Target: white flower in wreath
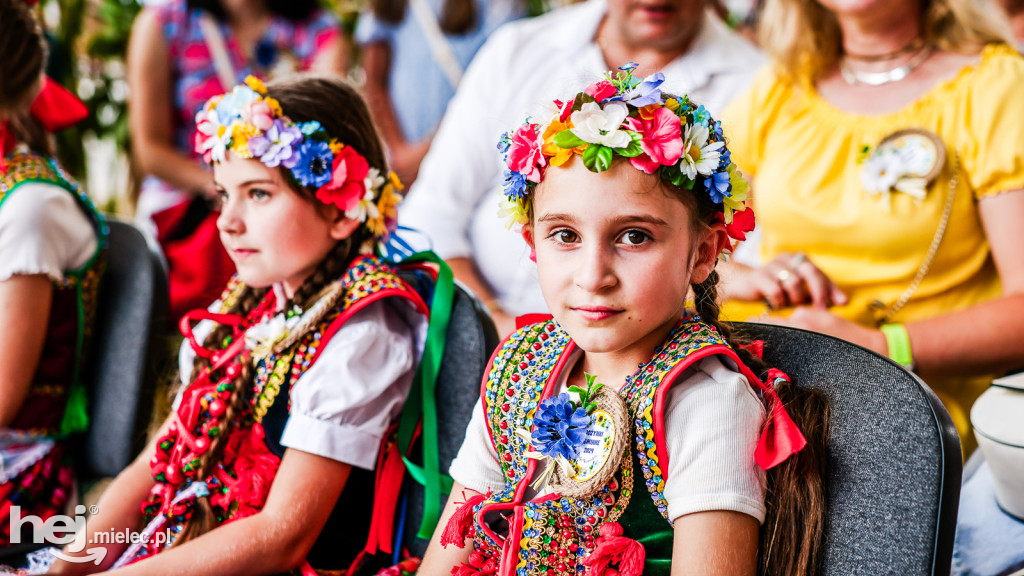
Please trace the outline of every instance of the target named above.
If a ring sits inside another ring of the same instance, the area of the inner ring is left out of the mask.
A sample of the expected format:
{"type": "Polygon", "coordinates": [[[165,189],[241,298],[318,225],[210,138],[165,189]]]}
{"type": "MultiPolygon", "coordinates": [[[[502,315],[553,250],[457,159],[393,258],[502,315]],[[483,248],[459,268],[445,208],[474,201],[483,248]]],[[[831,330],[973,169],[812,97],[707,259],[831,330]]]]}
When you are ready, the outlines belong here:
{"type": "Polygon", "coordinates": [[[621,127],[628,114],[627,105],[621,102],[612,102],[605,104],[604,108],[595,102],[588,102],[582,106],[580,110],[573,112],[570,117],[573,127],[570,131],[584,142],[606,146],[610,148],[619,149],[627,147],[631,142],[631,136],[621,127]]]}
{"type": "Polygon", "coordinates": [[[379,170],[371,167],[364,179],[364,194],[355,207],[345,212],[345,216],[361,222],[365,222],[369,219],[375,219],[379,217],[379,211],[375,202],[376,191],[381,189],[385,185],[386,181],[384,177],[380,174],[379,170]]]}
{"type": "Polygon", "coordinates": [[[697,174],[708,176],[717,170],[721,156],[720,150],[724,147],[724,142],[717,142],[709,143],[710,132],[708,127],[700,124],[686,125],[684,136],[684,148],[679,165],[681,172],[690,180],[696,180],[697,174]]]}
{"type": "Polygon", "coordinates": [[[244,336],[247,348],[252,351],[264,351],[272,349],[274,345],[288,337],[292,330],[303,321],[301,308],[294,307],[290,313],[282,312],[270,319],[250,327],[246,332],[244,336]]]}

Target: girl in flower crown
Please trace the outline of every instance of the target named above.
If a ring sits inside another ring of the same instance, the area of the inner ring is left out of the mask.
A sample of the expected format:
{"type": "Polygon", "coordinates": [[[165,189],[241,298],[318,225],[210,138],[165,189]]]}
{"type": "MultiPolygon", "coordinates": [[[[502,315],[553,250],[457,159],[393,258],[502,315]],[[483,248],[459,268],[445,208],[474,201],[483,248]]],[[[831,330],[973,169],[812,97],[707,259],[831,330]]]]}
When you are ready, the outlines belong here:
{"type": "Polygon", "coordinates": [[[693,574],[812,574],[817,563],[824,502],[822,493],[823,425],[828,409],[820,394],[792,387],[783,373],[768,369],[736,343],[718,317],[715,265],[721,255],[754,226],[752,213],[745,203],[747,186],[730,159],[719,124],[691,100],[661,93],[662,74],[636,80],[629,65],[564,101],[556,101],[550,116],[531,119],[500,142],[507,166],[505,214],[518,224],[536,259],[542,291],[554,317],[521,327],[494,354],[462,449],[450,470],[456,483],[420,572],[429,576],[488,574],[526,576],[693,574]],[[690,289],[696,297],[696,313],[685,306],[690,289]]]}
{"type": "MultiPolygon", "coordinates": [[[[392,269],[368,250],[393,230],[399,183],[388,175],[382,149],[363,100],[343,82],[323,77],[303,77],[266,86],[254,79],[209,102],[197,116],[196,151],[212,164],[223,207],[217,225],[239,272],[210,310],[190,313],[181,324],[186,337],[180,356],[182,387],[175,409],[150,447],[114,481],[87,524],[90,537],[107,532],[141,531],[140,543],[99,545],[102,558],[94,563],[59,562],[53,573],[85,573],[114,568],[116,574],[277,574],[297,568],[346,568],[366,541],[371,514],[373,474],[381,441],[409,391],[425,328],[425,304],[392,269]]],[[[94,554],[94,545],[78,554],[94,554]]]]}

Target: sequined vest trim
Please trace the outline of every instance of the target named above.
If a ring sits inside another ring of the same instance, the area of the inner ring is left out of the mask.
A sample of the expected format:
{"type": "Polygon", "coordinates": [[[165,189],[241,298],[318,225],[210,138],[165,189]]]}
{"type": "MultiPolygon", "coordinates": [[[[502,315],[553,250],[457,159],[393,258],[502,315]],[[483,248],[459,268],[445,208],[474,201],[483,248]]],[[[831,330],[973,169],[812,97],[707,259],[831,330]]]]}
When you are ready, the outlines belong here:
{"type": "Polygon", "coordinates": [[[24,184],[39,183],[57,186],[70,192],[94,228],[97,238],[97,250],[83,266],[78,269],[64,272],[64,280],[52,283],[54,287],[49,324],[42,354],[27,396],[18,414],[12,422],[11,428],[41,436],[55,436],[59,434],[70,392],[79,383],[95,319],[99,281],[105,267],[108,233],[106,222],[77,183],[53,160],[18,149],[6,156],[7,170],[0,177],[0,208],[24,184]]]}
{"type": "MultiPolygon", "coordinates": [[[[507,483],[505,488],[474,508],[474,549],[497,562],[498,576],[576,576],[586,571],[583,561],[592,550],[601,524],[616,521],[623,525],[624,535],[634,539],[651,538],[650,530],[670,533],[672,529],[663,495],[665,480],[663,471],[667,465],[663,424],[665,395],[675,378],[694,363],[711,355],[725,355],[742,367],[737,356],[714,329],[693,316],[682,320],[655,354],[629,378],[619,393],[628,408],[632,439],[613,479],[598,493],[584,500],[550,494],[526,502],[524,498],[538,463],[522,456],[529,448],[529,442],[514,432],[521,428],[531,430],[538,403],[553,394],[575,347],[568,334],[552,321],[525,326],[507,339],[496,353],[482,387],[487,426],[507,483]],[[504,537],[494,532],[482,518],[496,511],[509,517],[509,535],[504,537]],[[634,490],[639,475],[650,498],[639,497],[634,490]]],[[[671,548],[649,551],[644,574],[659,572],[646,567],[669,567],[671,548]]]]}

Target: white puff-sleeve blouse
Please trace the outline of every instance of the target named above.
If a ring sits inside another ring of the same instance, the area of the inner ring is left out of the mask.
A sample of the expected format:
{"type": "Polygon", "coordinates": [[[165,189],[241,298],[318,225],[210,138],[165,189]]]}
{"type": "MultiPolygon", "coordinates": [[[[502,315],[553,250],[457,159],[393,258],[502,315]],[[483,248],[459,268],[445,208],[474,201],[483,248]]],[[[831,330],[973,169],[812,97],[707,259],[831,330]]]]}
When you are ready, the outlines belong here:
{"type": "MultiPolygon", "coordinates": [[[[388,427],[398,417],[410,389],[426,329],[426,320],[403,301],[388,299],[373,303],[353,315],[324,346],[317,360],[291,387],[289,415],[280,442],[283,446],[322,456],[365,469],[374,469],[381,442],[388,427]]],[[[189,382],[195,354],[186,340],[180,349],[179,366],[183,382],[189,382]]],[[[212,329],[212,322],[202,321],[193,330],[197,340],[202,341],[212,329]]],[[[175,408],[182,397],[180,390],[175,408]]]]}
{"type": "Polygon", "coordinates": [[[78,269],[85,265],[97,250],[98,240],[92,223],[70,192],[58,186],[42,183],[26,183],[2,198],[0,205],[0,282],[17,275],[44,275],[56,282],[63,280],[66,272],[78,269]]]}

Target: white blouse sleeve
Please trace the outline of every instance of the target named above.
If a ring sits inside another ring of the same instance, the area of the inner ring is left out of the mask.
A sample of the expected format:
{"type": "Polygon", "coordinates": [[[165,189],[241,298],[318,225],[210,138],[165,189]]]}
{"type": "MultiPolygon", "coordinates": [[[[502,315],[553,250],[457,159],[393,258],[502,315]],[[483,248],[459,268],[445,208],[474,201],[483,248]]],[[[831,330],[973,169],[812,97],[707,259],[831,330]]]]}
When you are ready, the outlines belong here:
{"type": "Polygon", "coordinates": [[[473,411],[471,419],[467,428],[465,438],[456,458],[452,462],[449,472],[454,480],[467,488],[483,493],[489,490],[499,491],[505,486],[505,479],[488,431],[483,409],[482,400],[478,399],[473,411]]]}
{"type": "Polygon", "coordinates": [[[94,254],[98,245],[96,233],[89,219],[68,191],[54,185],[39,183],[25,183],[4,199],[0,212],[0,282],[16,275],[31,275],[42,274],[54,281],[62,281],[66,272],[75,270],[85,265],[94,254]]]}
{"type": "Polygon", "coordinates": [[[755,462],[754,453],[766,413],[763,404],[742,375],[728,368],[718,358],[712,357],[701,361],[681,376],[682,381],[676,382],[668,393],[665,414],[665,428],[668,458],[664,496],[668,504],[668,518],[675,519],[686,514],[714,510],[727,510],[741,512],[763,522],[765,514],[765,474],[755,462]]]}
{"type": "Polygon", "coordinates": [[[418,357],[417,335],[421,333],[422,315],[404,314],[404,303],[390,303],[386,300],[371,304],[350,318],[326,344],[316,361],[291,388],[291,409],[281,440],[283,446],[322,456],[365,469],[374,469],[382,439],[389,425],[398,417],[410,389],[418,357]]]}

